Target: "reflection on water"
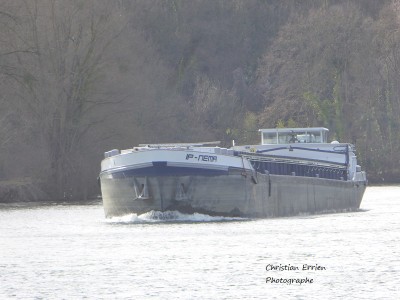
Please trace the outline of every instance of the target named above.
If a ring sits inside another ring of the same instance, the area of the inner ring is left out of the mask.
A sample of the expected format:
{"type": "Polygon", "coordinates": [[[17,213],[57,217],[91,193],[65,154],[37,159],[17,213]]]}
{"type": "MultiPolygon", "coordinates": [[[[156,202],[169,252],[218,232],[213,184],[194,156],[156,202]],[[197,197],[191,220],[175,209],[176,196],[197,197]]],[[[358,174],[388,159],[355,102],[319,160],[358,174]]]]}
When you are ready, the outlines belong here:
{"type": "Polygon", "coordinates": [[[400,299],[400,292],[397,286],[400,281],[399,245],[400,219],[400,187],[368,187],[359,212],[255,220],[215,217],[198,214],[188,215],[172,212],[165,213],[153,212],[143,215],[132,215],[106,220],[100,204],[82,205],[26,205],[0,206],[0,298],[35,299],[79,299],[83,298],[108,299],[271,299],[400,299]],[[300,284],[296,280],[306,279],[310,281],[300,284]]]}

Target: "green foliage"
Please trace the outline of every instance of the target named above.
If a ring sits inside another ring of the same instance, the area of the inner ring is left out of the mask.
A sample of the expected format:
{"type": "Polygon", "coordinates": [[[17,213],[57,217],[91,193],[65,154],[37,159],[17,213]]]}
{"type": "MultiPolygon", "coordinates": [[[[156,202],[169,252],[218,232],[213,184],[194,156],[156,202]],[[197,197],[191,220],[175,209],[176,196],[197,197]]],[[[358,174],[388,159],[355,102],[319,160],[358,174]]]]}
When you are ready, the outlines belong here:
{"type": "Polygon", "coordinates": [[[318,96],[312,92],[308,91],[303,94],[303,98],[306,102],[306,103],[311,109],[313,114],[315,114],[316,118],[323,126],[330,127],[331,123],[330,124],[330,119],[333,114],[334,110],[334,104],[331,100],[327,99],[322,100],[318,98],[318,96]]]}
{"type": "Polygon", "coordinates": [[[295,121],[291,118],[290,118],[287,123],[287,127],[291,128],[296,127],[298,127],[299,126],[296,121],[295,121]]]}
{"type": "Polygon", "coordinates": [[[259,139],[259,134],[258,129],[260,129],[259,127],[258,118],[257,114],[251,112],[247,112],[244,117],[243,126],[243,133],[239,141],[244,144],[254,144],[258,143],[259,139]]]}
{"type": "Polygon", "coordinates": [[[335,82],[332,93],[333,99],[320,99],[317,95],[312,92],[308,91],[302,94],[303,98],[312,111],[321,125],[330,128],[335,134],[335,139],[342,139],[344,135],[344,122],[343,115],[342,111],[343,107],[342,101],[340,95],[340,75],[336,71],[333,81],[335,82]]]}
{"type": "Polygon", "coordinates": [[[285,122],[283,120],[279,119],[276,125],[276,128],[282,128],[286,127],[285,124],[285,122]]]}
{"type": "Polygon", "coordinates": [[[278,121],[276,124],[276,128],[287,128],[285,127],[292,128],[299,127],[298,123],[291,118],[286,122],[280,119],[278,121]]]}

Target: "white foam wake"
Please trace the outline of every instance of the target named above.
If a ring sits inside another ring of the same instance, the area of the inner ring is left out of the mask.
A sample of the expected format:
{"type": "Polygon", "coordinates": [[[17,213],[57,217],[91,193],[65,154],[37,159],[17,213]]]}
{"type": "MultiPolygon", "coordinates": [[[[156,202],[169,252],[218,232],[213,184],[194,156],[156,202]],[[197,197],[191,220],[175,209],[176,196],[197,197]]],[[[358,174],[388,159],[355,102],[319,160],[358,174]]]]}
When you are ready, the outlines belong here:
{"type": "Polygon", "coordinates": [[[122,216],[114,217],[107,219],[107,222],[112,223],[138,223],[177,222],[212,222],[235,221],[239,221],[246,220],[248,219],[237,217],[232,217],[212,216],[204,214],[196,213],[190,214],[186,214],[176,211],[167,211],[163,212],[157,211],[151,211],[140,215],[134,214],[135,213],[122,216]]]}

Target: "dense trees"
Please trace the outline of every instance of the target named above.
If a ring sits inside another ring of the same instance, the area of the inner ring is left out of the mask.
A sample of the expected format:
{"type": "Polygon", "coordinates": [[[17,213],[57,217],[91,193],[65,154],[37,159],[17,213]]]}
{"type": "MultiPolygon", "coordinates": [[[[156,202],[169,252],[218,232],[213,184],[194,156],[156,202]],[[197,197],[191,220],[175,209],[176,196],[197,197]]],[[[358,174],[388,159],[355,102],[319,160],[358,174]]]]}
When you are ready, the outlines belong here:
{"type": "Polygon", "coordinates": [[[331,128],[332,137],[354,143],[364,166],[373,180],[400,180],[399,160],[400,140],[400,63],[399,1],[261,1],[199,0],[107,1],[57,0],[23,1],[0,0],[0,178],[4,181],[25,178],[29,185],[42,190],[51,199],[80,199],[97,194],[96,180],[102,153],[108,149],[130,147],[138,143],[182,141],[221,140],[228,146],[233,138],[239,142],[258,143],[257,128],[281,125],[324,126],[331,128]]]}
{"type": "Polygon", "coordinates": [[[331,129],[335,139],[352,141],[358,148],[361,160],[373,179],[398,176],[398,165],[390,163],[398,160],[398,155],[394,152],[399,150],[399,119],[392,114],[398,109],[397,75],[388,70],[396,65],[387,61],[395,61],[399,48],[393,44],[398,38],[398,17],[395,3],[388,4],[380,13],[376,19],[364,15],[358,6],[351,2],[343,5],[335,5],[315,10],[310,10],[306,15],[302,15],[283,27],[274,43],[264,57],[259,69],[259,86],[263,87],[263,94],[266,101],[265,111],[261,114],[261,123],[271,126],[281,119],[285,121],[291,119],[301,126],[322,125],[331,129]]]}

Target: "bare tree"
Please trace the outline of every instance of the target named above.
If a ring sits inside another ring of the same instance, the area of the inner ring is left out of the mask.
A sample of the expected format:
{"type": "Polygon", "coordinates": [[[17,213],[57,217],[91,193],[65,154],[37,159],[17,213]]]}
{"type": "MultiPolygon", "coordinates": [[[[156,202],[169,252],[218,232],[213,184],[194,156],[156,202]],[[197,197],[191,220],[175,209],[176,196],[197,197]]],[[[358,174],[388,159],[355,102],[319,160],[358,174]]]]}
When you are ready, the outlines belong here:
{"type": "Polygon", "coordinates": [[[18,32],[31,55],[17,51],[12,52],[16,71],[12,78],[20,87],[14,94],[18,102],[14,105],[23,115],[28,126],[32,129],[31,133],[39,138],[48,156],[48,171],[53,197],[61,198],[69,196],[75,189],[80,170],[79,159],[82,141],[91,127],[99,121],[88,117],[93,111],[111,102],[96,95],[96,86],[100,85],[104,64],[104,56],[107,49],[118,37],[125,25],[115,11],[117,7],[113,3],[92,1],[63,1],[50,0],[46,1],[26,1],[18,8],[23,11],[18,32]]]}

